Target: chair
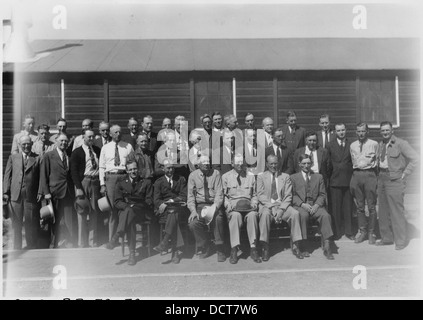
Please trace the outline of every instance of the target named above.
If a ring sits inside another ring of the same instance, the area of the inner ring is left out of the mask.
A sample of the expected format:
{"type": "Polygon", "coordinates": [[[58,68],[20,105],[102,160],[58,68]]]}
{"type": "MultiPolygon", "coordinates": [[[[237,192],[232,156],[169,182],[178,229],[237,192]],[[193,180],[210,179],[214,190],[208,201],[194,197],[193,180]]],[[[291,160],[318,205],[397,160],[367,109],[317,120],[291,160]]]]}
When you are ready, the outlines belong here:
{"type": "MultiPolygon", "coordinates": [[[[151,236],[150,231],[151,221],[145,221],[141,222],[138,222],[134,225],[137,230],[137,226],[140,226],[140,231],[136,230],[136,231],[136,235],[140,235],[141,237],[142,247],[147,248],[148,257],[152,256],[151,255],[151,236]],[[144,233],[146,230],[146,239],[144,239],[145,234],[144,233]],[[146,242],[144,245],[144,241],[146,242]]],[[[121,244],[122,256],[125,256],[125,234],[122,238],[121,244]]]]}

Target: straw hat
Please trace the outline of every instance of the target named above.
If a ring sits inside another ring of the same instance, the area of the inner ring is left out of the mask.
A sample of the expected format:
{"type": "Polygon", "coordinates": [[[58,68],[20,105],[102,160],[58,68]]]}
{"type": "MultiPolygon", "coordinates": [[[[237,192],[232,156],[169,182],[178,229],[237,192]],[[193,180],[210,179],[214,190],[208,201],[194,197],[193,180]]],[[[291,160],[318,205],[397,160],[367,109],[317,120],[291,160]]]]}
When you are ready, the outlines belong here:
{"type": "Polygon", "coordinates": [[[216,205],[214,204],[211,206],[204,206],[201,212],[201,217],[205,219],[205,223],[208,225],[210,224],[213,219],[216,209],[216,205]]]}
{"type": "Polygon", "coordinates": [[[112,209],[109,201],[106,195],[98,200],[98,206],[100,210],[100,211],[105,212],[111,211],[112,209]]]}
{"type": "Polygon", "coordinates": [[[245,212],[249,212],[254,210],[251,205],[251,203],[249,199],[240,199],[236,204],[234,211],[245,213],[245,212]]]}
{"type": "Polygon", "coordinates": [[[42,207],[40,210],[40,218],[43,219],[54,218],[54,211],[53,206],[51,200],[47,205],[42,207]]]}
{"type": "Polygon", "coordinates": [[[80,209],[84,211],[90,209],[90,204],[88,199],[84,196],[85,197],[77,197],[75,203],[75,208],[76,210],[80,209]]]}

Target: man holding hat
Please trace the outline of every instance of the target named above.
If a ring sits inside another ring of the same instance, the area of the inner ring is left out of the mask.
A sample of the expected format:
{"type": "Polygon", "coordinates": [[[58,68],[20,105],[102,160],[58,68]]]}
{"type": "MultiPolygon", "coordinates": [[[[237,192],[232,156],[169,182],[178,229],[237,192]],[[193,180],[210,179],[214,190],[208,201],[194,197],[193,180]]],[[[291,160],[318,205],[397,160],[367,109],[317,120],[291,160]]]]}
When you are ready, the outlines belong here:
{"type": "Polygon", "coordinates": [[[255,179],[254,175],[248,175],[246,171],[242,154],[236,154],[233,163],[233,169],[223,175],[222,179],[226,212],[229,223],[229,228],[231,247],[230,263],[235,265],[238,261],[238,248],[240,244],[240,230],[244,222],[246,223],[248,236],[251,248],[250,255],[254,262],[261,263],[257,250],[258,217],[257,206],[258,208],[258,200],[255,185],[255,179]]]}
{"type": "Polygon", "coordinates": [[[178,223],[187,221],[187,215],[186,206],[181,206],[181,203],[185,203],[187,198],[187,183],[184,177],[174,174],[175,169],[173,163],[168,159],[164,159],[164,168],[165,175],[159,178],[154,185],[154,199],[155,211],[160,220],[164,219],[166,221],[165,230],[165,235],[159,245],[153,248],[155,250],[159,252],[166,251],[169,239],[172,241],[172,262],[176,264],[180,262],[184,244],[184,240],[178,223]]]}
{"type": "Polygon", "coordinates": [[[6,167],[3,185],[3,198],[6,202],[11,201],[12,212],[11,213],[12,224],[14,232],[14,249],[18,250],[22,249],[22,228],[24,224],[27,247],[29,249],[36,248],[38,239],[39,221],[39,206],[37,202],[41,199],[37,194],[39,187],[40,165],[40,159],[37,154],[31,152],[32,144],[32,138],[28,135],[22,135],[18,141],[21,152],[10,155],[6,167]]]}
{"type": "Polygon", "coordinates": [[[83,145],[77,148],[72,152],[71,159],[71,173],[73,182],[75,186],[75,206],[78,217],[78,243],[79,247],[89,247],[89,228],[88,223],[93,231],[93,247],[98,245],[97,220],[98,207],[97,202],[100,197],[99,166],[98,165],[100,154],[100,148],[93,145],[94,137],[94,131],[90,130],[86,130],[84,136],[83,145]]]}
{"type": "Polygon", "coordinates": [[[188,184],[188,189],[187,206],[191,214],[188,219],[189,228],[193,233],[195,238],[198,257],[202,259],[206,258],[210,253],[210,239],[207,226],[210,225],[213,231],[217,252],[217,258],[218,262],[224,262],[226,258],[224,251],[224,217],[221,208],[223,202],[222,181],[219,171],[211,168],[210,161],[208,156],[201,156],[199,160],[198,168],[189,175],[188,184]]]}

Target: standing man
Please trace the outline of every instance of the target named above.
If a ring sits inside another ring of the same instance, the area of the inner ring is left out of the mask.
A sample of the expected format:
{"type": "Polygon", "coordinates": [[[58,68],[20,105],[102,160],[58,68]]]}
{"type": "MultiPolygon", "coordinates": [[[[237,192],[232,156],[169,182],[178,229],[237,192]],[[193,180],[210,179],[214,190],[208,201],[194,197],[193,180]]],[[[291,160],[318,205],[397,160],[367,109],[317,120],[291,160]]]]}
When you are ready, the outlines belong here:
{"type": "Polygon", "coordinates": [[[350,151],[350,146],[351,144],[348,138],[346,138],[346,127],[344,123],[335,124],[336,138],[331,140],[327,146],[329,157],[330,166],[329,171],[329,182],[331,198],[331,211],[330,211],[333,221],[335,239],[340,239],[344,234],[349,240],[354,240],[354,236],[352,216],[353,199],[350,190],[350,184],[353,171],[353,166],[350,151]]]}
{"type": "Polygon", "coordinates": [[[167,158],[164,162],[164,169],[165,175],[158,179],[154,184],[154,201],[155,211],[160,220],[164,219],[166,221],[165,228],[165,235],[159,245],[153,248],[155,250],[159,252],[167,251],[168,243],[170,239],[172,243],[172,262],[176,264],[180,262],[182,253],[185,245],[180,226],[180,222],[186,222],[188,217],[186,206],[179,205],[175,206],[173,204],[187,201],[187,183],[184,177],[174,174],[174,166],[167,158]]]}
{"type": "Polygon", "coordinates": [[[162,122],[162,129],[172,129],[172,124],[171,119],[168,118],[164,118],[162,122]]]}
{"type": "Polygon", "coordinates": [[[137,135],[136,144],[136,148],[131,159],[131,160],[136,162],[138,167],[138,172],[140,176],[144,179],[152,179],[154,172],[154,164],[153,166],[154,161],[152,153],[148,148],[149,143],[146,133],[141,133],[137,135]]]}
{"type": "Polygon", "coordinates": [[[278,223],[287,222],[290,227],[290,235],[292,243],[292,253],[299,259],[303,259],[299,246],[299,242],[302,238],[299,212],[291,206],[292,200],[292,185],[289,175],[285,173],[278,174],[278,158],[274,155],[268,155],[266,165],[268,170],[258,176],[258,182],[257,190],[259,202],[259,223],[260,241],[262,249],[262,257],[263,261],[268,261],[270,257],[269,244],[270,229],[272,223],[278,223]]]}
{"type": "Polygon", "coordinates": [[[265,156],[266,160],[269,155],[273,155],[277,156],[278,162],[278,169],[277,167],[278,174],[283,173],[291,174],[294,173],[293,153],[291,149],[288,149],[284,143],[285,138],[282,127],[273,131],[272,141],[272,145],[265,149],[265,156]]]}
{"type": "Polygon", "coordinates": [[[220,133],[221,134],[223,130],[223,118],[220,112],[214,112],[212,115],[213,129],[216,133],[220,133]]]}
{"type": "Polygon", "coordinates": [[[251,113],[247,113],[245,116],[245,121],[246,129],[253,129],[255,132],[257,128],[255,127],[254,120],[254,115],[251,113]]]}
{"type": "Polygon", "coordinates": [[[128,120],[128,124],[127,126],[129,130],[129,133],[124,135],[122,138],[122,140],[127,142],[130,143],[133,148],[134,149],[135,149],[137,144],[136,142],[138,134],[139,129],[139,125],[137,120],[133,117],[132,117],[128,120]]]}
{"type": "Polygon", "coordinates": [[[411,174],[417,165],[419,157],[408,142],[395,136],[391,122],[385,121],[380,124],[380,132],[383,140],[379,145],[379,177],[378,182],[379,212],[379,223],[381,239],[376,245],[387,245],[395,243],[395,250],[403,250],[408,244],[405,214],[404,213],[404,197],[407,179],[411,174]]]}
{"type": "Polygon", "coordinates": [[[38,127],[38,140],[33,143],[32,148],[32,152],[36,153],[37,154],[41,157],[47,152],[53,150],[55,146],[56,145],[49,140],[50,136],[50,132],[49,131],[50,127],[45,124],[43,124],[38,127]]]}
{"type": "Polygon", "coordinates": [[[265,164],[263,162],[262,158],[258,154],[259,149],[257,147],[256,136],[253,129],[246,129],[245,132],[244,158],[247,172],[255,176],[257,182],[257,175],[263,172],[265,164]]]}
{"type": "Polygon", "coordinates": [[[25,234],[27,249],[35,249],[37,245],[39,226],[39,204],[40,196],[37,195],[39,187],[40,167],[40,157],[31,151],[32,141],[30,135],[22,135],[19,139],[19,145],[21,152],[10,155],[6,167],[3,185],[3,198],[6,202],[11,200],[11,205],[13,209],[11,218],[14,232],[14,250],[22,250],[22,227],[25,226],[25,234]]]}
{"type": "MultiPolygon", "coordinates": [[[[300,215],[302,233],[303,241],[306,242],[308,232],[307,229],[310,219],[318,221],[320,228],[323,246],[323,253],[328,260],[334,260],[331,250],[330,243],[330,239],[333,235],[330,216],[324,207],[326,197],[326,193],[323,178],[321,174],[315,173],[311,170],[312,162],[309,154],[301,154],[298,159],[301,172],[293,174],[291,177],[293,188],[293,205],[295,209],[299,211],[300,215]]],[[[310,257],[305,245],[303,245],[302,254],[305,257],[310,257]]]]}
{"type": "Polygon", "coordinates": [[[356,234],[355,243],[360,243],[368,239],[370,245],[374,245],[376,241],[375,229],[376,227],[376,207],[377,195],[376,191],[377,187],[377,179],[376,172],[377,168],[378,144],[377,142],[368,138],[368,125],[365,123],[358,123],[356,127],[356,134],[359,139],[350,145],[350,150],[353,166],[353,173],[350,185],[350,190],[355,200],[357,209],[359,233],[356,234]],[[369,212],[368,219],[365,214],[365,207],[366,201],[369,212]]]}
{"type": "Polygon", "coordinates": [[[78,247],[89,247],[89,236],[90,228],[93,232],[93,241],[92,246],[96,247],[99,241],[98,236],[97,218],[99,211],[97,202],[100,197],[99,166],[100,149],[93,145],[94,137],[94,131],[90,130],[85,130],[84,137],[84,144],[73,151],[71,157],[71,173],[73,182],[75,186],[75,206],[78,218],[78,247]]]}
{"type": "Polygon", "coordinates": [[[283,129],[284,135],[286,138],[286,143],[288,148],[295,152],[295,150],[305,146],[305,129],[297,125],[297,114],[293,111],[288,111],[286,117],[286,122],[287,124],[282,127],[283,129]]]}
{"type": "Polygon", "coordinates": [[[68,146],[66,152],[68,156],[70,156],[73,149],[73,147],[75,136],[73,136],[67,133],[67,121],[63,118],[59,118],[57,122],[56,129],[57,127],[58,133],[54,134],[50,137],[50,141],[56,144],[56,140],[57,138],[60,134],[64,134],[67,136],[68,140],[68,146]]]}
{"type": "Polygon", "coordinates": [[[230,264],[236,264],[238,261],[238,248],[240,244],[240,230],[243,224],[246,223],[248,237],[251,249],[250,254],[253,261],[257,263],[262,263],[257,250],[257,235],[259,230],[258,219],[258,201],[255,184],[255,179],[253,175],[247,175],[242,154],[236,154],[234,158],[233,169],[222,176],[222,181],[225,199],[224,203],[229,224],[229,228],[231,248],[230,264]],[[244,199],[249,199],[249,208],[245,208],[245,212],[241,213],[238,203],[244,199]]]}
{"type": "Polygon", "coordinates": [[[202,260],[210,255],[210,235],[208,231],[208,223],[201,214],[204,207],[215,207],[215,214],[209,222],[213,233],[217,252],[217,258],[218,262],[224,262],[226,258],[224,251],[224,218],[222,209],[223,199],[222,180],[219,172],[211,168],[208,156],[201,156],[199,164],[199,168],[189,175],[188,184],[187,206],[190,212],[188,220],[189,228],[194,235],[195,239],[198,257],[202,260]]]}
{"type": "Polygon", "coordinates": [[[188,138],[188,123],[183,115],[178,115],[175,119],[175,136],[177,147],[178,152],[180,153],[184,152],[188,153],[189,149],[188,138]]]}
{"type": "Polygon", "coordinates": [[[119,223],[115,233],[106,247],[109,250],[113,249],[119,238],[127,234],[129,251],[128,265],[135,265],[136,263],[135,251],[136,247],[136,222],[151,221],[153,210],[153,198],[151,181],[148,179],[142,179],[138,174],[137,163],[128,161],[126,164],[127,176],[120,177],[117,183],[116,188],[114,205],[117,210],[119,210],[119,223]]]}
{"type": "Polygon", "coordinates": [[[110,135],[110,126],[108,122],[102,121],[99,125],[99,129],[100,137],[94,140],[93,145],[96,146],[101,149],[105,144],[109,143],[112,139],[110,135]]]}
{"type": "Polygon", "coordinates": [[[153,120],[152,116],[148,115],[143,118],[142,124],[141,122],[142,129],[141,133],[142,132],[146,133],[149,140],[149,150],[155,155],[161,144],[158,140],[158,135],[157,133],[152,131],[153,127],[153,120]]]}
{"type": "Polygon", "coordinates": [[[15,154],[19,153],[20,150],[19,145],[20,137],[23,136],[29,136],[31,139],[32,143],[35,143],[38,139],[38,135],[36,131],[34,131],[35,123],[35,118],[29,115],[26,115],[23,124],[24,129],[20,132],[14,135],[12,144],[11,153],[11,154],[15,154]]]}
{"type": "Polygon", "coordinates": [[[262,123],[263,129],[265,133],[265,148],[268,148],[272,146],[273,144],[273,135],[274,123],[272,119],[273,118],[267,117],[263,119],[262,123]]]}
{"type": "MultiPolygon", "coordinates": [[[[213,135],[212,123],[212,119],[210,115],[209,114],[205,114],[200,118],[203,129],[202,131],[198,130],[201,134],[201,139],[200,144],[203,154],[209,156],[210,159],[212,159],[213,135]]],[[[216,143],[219,143],[219,140],[216,140],[216,143]]]]}
{"type": "MultiPolygon", "coordinates": [[[[110,204],[114,203],[115,198],[116,185],[119,179],[126,176],[126,164],[129,156],[133,153],[133,149],[131,145],[125,141],[121,141],[121,127],[117,125],[113,125],[110,129],[110,133],[113,140],[102,147],[100,154],[99,171],[100,187],[101,185],[100,193],[103,195],[107,195],[110,204]]],[[[109,221],[109,241],[116,232],[118,221],[118,217],[117,208],[113,208],[110,214],[109,221]]]]}
{"type": "Polygon", "coordinates": [[[80,135],[75,138],[72,151],[81,146],[84,144],[84,134],[85,130],[93,130],[94,124],[94,122],[90,119],[84,119],[82,123],[81,135],[80,135]]]}
{"type": "Polygon", "coordinates": [[[232,149],[235,153],[239,153],[242,154],[243,152],[243,136],[242,132],[239,128],[238,126],[238,122],[236,116],[232,114],[231,114],[224,116],[224,119],[226,127],[224,130],[224,132],[228,131],[233,133],[232,144],[232,149]]]}
{"type": "Polygon", "coordinates": [[[331,130],[330,125],[330,118],[328,114],[322,114],[320,117],[319,126],[321,127],[321,131],[318,132],[317,139],[317,144],[323,148],[327,149],[331,141],[335,140],[336,136],[334,131],[331,130]]]}
{"type": "Polygon", "coordinates": [[[56,148],[44,155],[41,165],[40,182],[40,193],[44,195],[44,199],[48,201],[52,201],[55,216],[53,228],[54,238],[54,247],[58,248],[60,242],[65,241],[65,247],[74,247],[77,242],[76,231],[74,227],[75,218],[73,209],[74,197],[74,185],[71,177],[69,157],[67,156],[66,151],[68,148],[68,137],[63,133],[58,135],[56,142],[56,148]]]}

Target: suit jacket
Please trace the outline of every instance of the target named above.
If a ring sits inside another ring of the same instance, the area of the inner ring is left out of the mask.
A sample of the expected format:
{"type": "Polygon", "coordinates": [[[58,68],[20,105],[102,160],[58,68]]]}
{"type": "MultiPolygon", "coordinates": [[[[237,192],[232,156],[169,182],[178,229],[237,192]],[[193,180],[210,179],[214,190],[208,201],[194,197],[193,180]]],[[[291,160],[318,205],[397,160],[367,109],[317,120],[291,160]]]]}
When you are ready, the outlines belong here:
{"type": "MultiPolygon", "coordinates": [[[[329,169],[329,158],[328,151],[325,149],[320,147],[316,149],[317,153],[319,172],[323,177],[325,182],[325,186],[327,186],[329,174],[328,175],[329,169]]],[[[298,164],[300,155],[305,153],[306,148],[302,146],[302,148],[296,150],[294,154],[293,160],[294,162],[295,172],[301,172],[301,170],[298,164]]]]}
{"type": "Polygon", "coordinates": [[[43,160],[41,164],[40,179],[40,194],[46,195],[47,194],[51,194],[53,199],[61,199],[65,198],[67,191],[72,196],[74,196],[74,187],[69,168],[66,170],[63,165],[63,163],[58,152],[58,148],[44,154],[43,160]]]}
{"type": "MultiPolygon", "coordinates": [[[[269,170],[257,176],[257,192],[260,205],[260,209],[263,207],[271,208],[275,205],[271,203],[271,184],[272,174],[269,170]]],[[[277,192],[281,200],[279,207],[285,211],[292,203],[292,184],[290,178],[288,174],[283,173],[277,177],[277,192]]]]}
{"type": "Polygon", "coordinates": [[[285,138],[285,142],[288,148],[292,150],[293,152],[297,149],[305,146],[305,129],[302,127],[296,126],[295,132],[295,136],[290,133],[289,126],[287,125],[283,125],[282,128],[285,138]]]}
{"type": "Polygon", "coordinates": [[[133,149],[135,150],[137,145],[136,141],[137,137],[137,135],[130,136],[132,135],[129,133],[124,135],[123,134],[122,140],[132,145],[133,149]]]}
{"type": "MultiPolygon", "coordinates": [[[[84,174],[86,165],[86,156],[82,146],[77,148],[72,152],[72,154],[70,160],[71,175],[73,183],[78,189],[82,189],[82,185],[81,183],[84,178],[84,174]]],[[[97,159],[99,159],[101,150],[97,147],[93,145],[92,147],[94,152],[97,156],[97,159]]]]}
{"type": "MultiPolygon", "coordinates": [[[[322,175],[316,173],[312,173],[310,177],[310,186],[311,194],[308,196],[312,199],[313,205],[317,203],[320,207],[324,207],[326,196],[326,192],[322,175]]],[[[306,182],[301,172],[291,175],[293,199],[293,205],[297,207],[301,207],[301,204],[306,202],[306,182]]]]}
{"type": "Polygon", "coordinates": [[[343,148],[339,145],[336,138],[330,142],[327,149],[329,154],[329,175],[330,179],[329,181],[329,185],[335,187],[349,187],[353,171],[353,166],[350,151],[350,145],[351,143],[346,137],[345,142],[345,147],[343,148]]]}
{"type": "Polygon", "coordinates": [[[12,201],[18,201],[20,197],[22,188],[22,182],[25,181],[27,200],[31,202],[37,202],[37,195],[39,187],[40,169],[40,157],[36,154],[32,152],[29,155],[28,161],[25,172],[23,168],[23,156],[21,152],[16,154],[10,155],[6,166],[3,185],[3,193],[9,195],[12,201]]]}
{"type": "Polygon", "coordinates": [[[138,147],[137,147],[134,152],[129,156],[128,161],[135,161],[137,164],[139,175],[143,178],[153,178],[154,172],[154,160],[153,155],[151,151],[147,149],[143,151],[138,147]]]}
{"type": "MultiPolygon", "coordinates": [[[[188,152],[185,153],[183,152],[181,157],[181,152],[178,150],[176,153],[174,161],[175,173],[184,177],[187,179],[190,173],[188,165],[188,152]]],[[[155,155],[154,166],[154,177],[160,177],[164,175],[163,164],[164,160],[170,156],[167,150],[165,145],[162,145],[158,151],[155,155]]]]}
{"type": "Polygon", "coordinates": [[[154,184],[154,204],[156,211],[160,206],[161,204],[171,199],[175,201],[180,201],[187,202],[187,182],[185,178],[181,176],[174,174],[172,177],[172,188],[169,184],[166,176],[160,177],[154,184]]]}
{"type": "MultiPolygon", "coordinates": [[[[149,150],[154,154],[156,154],[159,148],[162,144],[162,141],[158,141],[158,134],[155,132],[151,131],[150,133],[149,140],[150,141],[149,146],[149,150]]],[[[143,130],[142,132],[144,132],[143,130]]]]}
{"type": "MultiPolygon", "coordinates": [[[[73,150],[74,141],[76,137],[70,134],[67,134],[66,132],[66,136],[67,136],[69,140],[68,147],[66,150],[67,155],[70,157],[73,150]]],[[[57,138],[59,134],[57,133],[51,136],[49,140],[55,144],[56,142],[56,138],[57,138]]]]}
{"type": "Polygon", "coordinates": [[[133,204],[140,208],[151,210],[153,206],[153,194],[152,185],[150,179],[145,179],[139,178],[134,187],[130,180],[129,175],[118,180],[116,187],[114,205],[118,210],[122,210],[126,209],[129,205],[133,204]]]}
{"type": "MultiPolygon", "coordinates": [[[[95,139],[93,143],[93,145],[101,149],[103,145],[103,142],[102,137],[98,137],[100,138],[95,139]]],[[[112,141],[111,137],[109,137],[109,142],[112,141]]]]}
{"type": "MultiPolygon", "coordinates": [[[[320,131],[316,131],[317,135],[317,145],[321,147],[323,147],[323,141],[322,130],[318,130],[320,131]]],[[[333,141],[335,140],[336,142],[336,133],[332,130],[330,130],[329,133],[329,144],[333,141]]],[[[323,148],[327,149],[328,147],[328,145],[323,148]]]]}
{"type": "MultiPolygon", "coordinates": [[[[279,173],[283,173],[292,174],[295,172],[294,167],[293,153],[292,150],[287,147],[283,146],[281,146],[282,154],[282,159],[279,163],[278,170],[279,173]]],[[[267,157],[270,155],[276,155],[273,146],[266,148],[265,153],[265,158],[267,162],[267,157]]]]}

